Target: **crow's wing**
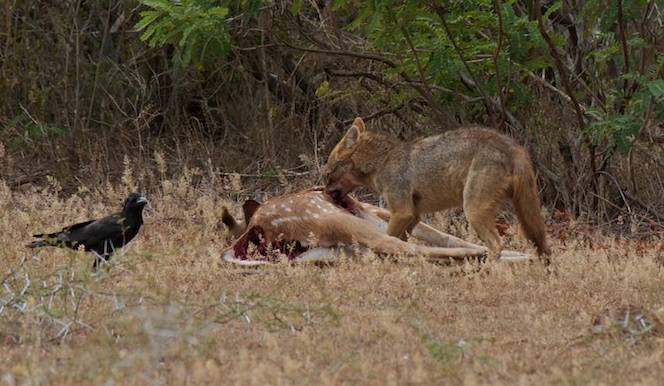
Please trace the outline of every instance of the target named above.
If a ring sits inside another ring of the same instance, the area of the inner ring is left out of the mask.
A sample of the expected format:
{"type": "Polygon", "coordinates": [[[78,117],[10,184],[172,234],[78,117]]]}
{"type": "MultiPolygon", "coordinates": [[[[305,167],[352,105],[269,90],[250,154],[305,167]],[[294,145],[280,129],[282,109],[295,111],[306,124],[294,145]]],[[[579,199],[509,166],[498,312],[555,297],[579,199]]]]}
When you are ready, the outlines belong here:
{"type": "Polygon", "coordinates": [[[68,238],[73,241],[80,243],[91,249],[103,247],[105,240],[114,240],[121,239],[126,227],[124,224],[126,218],[121,214],[113,214],[103,218],[69,230],[68,238]]]}
{"type": "Polygon", "coordinates": [[[70,232],[70,233],[76,230],[84,227],[90,224],[95,222],[97,220],[89,220],[84,222],[83,222],[68,226],[68,227],[63,228],[62,232],[70,232]]]}

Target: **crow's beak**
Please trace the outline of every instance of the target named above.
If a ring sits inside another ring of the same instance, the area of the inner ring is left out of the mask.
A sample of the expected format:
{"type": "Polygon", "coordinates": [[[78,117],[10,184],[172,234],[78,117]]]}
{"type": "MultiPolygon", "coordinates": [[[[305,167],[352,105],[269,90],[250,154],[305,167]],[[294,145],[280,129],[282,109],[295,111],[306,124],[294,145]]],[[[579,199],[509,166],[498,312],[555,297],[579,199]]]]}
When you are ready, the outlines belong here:
{"type": "Polygon", "coordinates": [[[144,196],[140,196],[136,201],[137,204],[147,204],[148,202],[148,201],[144,196]]]}

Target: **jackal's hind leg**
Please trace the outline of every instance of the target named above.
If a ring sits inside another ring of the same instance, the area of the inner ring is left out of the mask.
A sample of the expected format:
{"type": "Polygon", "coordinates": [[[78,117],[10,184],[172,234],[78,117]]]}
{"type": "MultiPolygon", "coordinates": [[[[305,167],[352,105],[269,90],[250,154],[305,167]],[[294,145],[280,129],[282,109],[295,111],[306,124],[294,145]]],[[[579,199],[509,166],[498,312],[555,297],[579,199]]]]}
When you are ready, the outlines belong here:
{"type": "Polygon", "coordinates": [[[480,170],[471,168],[463,192],[463,207],[464,213],[470,225],[476,232],[485,245],[490,249],[492,257],[496,259],[499,257],[501,248],[501,240],[495,225],[497,212],[499,204],[506,199],[510,181],[504,177],[505,171],[497,167],[486,167],[480,170]]]}
{"type": "Polygon", "coordinates": [[[470,208],[464,208],[468,221],[480,238],[490,250],[492,257],[497,259],[499,256],[501,248],[501,241],[495,225],[496,215],[496,211],[495,207],[482,208],[472,207],[470,208]]]}

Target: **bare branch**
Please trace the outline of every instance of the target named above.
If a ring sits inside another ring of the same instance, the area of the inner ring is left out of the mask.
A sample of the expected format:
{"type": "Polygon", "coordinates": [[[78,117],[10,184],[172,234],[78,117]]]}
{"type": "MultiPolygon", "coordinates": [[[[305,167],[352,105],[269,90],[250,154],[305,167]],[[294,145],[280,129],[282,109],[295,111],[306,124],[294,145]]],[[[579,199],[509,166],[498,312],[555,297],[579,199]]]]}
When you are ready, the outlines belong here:
{"type": "Polygon", "coordinates": [[[506,96],[507,90],[503,90],[501,83],[500,71],[498,62],[500,53],[502,48],[504,33],[502,15],[500,8],[500,0],[494,0],[494,9],[496,13],[498,21],[498,38],[496,47],[493,58],[496,80],[496,88],[500,101],[500,111],[501,115],[500,119],[499,126],[503,126],[506,118],[506,96]]]}
{"type": "Polygon", "coordinates": [[[540,0],[535,0],[533,4],[535,15],[537,19],[540,33],[546,42],[549,48],[549,51],[559,72],[564,87],[576,113],[578,124],[580,129],[584,129],[586,125],[580,106],[573,92],[569,79],[569,74],[563,63],[559,53],[553,41],[546,30],[541,13],[541,7],[540,0]]]}
{"type": "Polygon", "coordinates": [[[362,59],[366,59],[374,61],[380,62],[387,65],[392,68],[397,68],[397,64],[393,61],[384,57],[374,54],[360,53],[360,52],[341,50],[330,50],[314,48],[302,47],[291,44],[285,41],[280,41],[281,45],[288,47],[292,49],[307,52],[318,53],[327,55],[340,56],[352,57],[362,59]]]}
{"type": "MultiPolygon", "coordinates": [[[[548,45],[550,53],[559,72],[563,85],[576,113],[579,129],[584,132],[586,125],[580,105],[573,92],[570,82],[568,72],[563,63],[559,53],[553,41],[546,30],[541,12],[541,5],[540,0],[534,0],[533,5],[535,16],[537,20],[540,33],[548,45]]],[[[590,165],[591,171],[591,186],[596,198],[598,193],[597,182],[597,171],[595,147],[585,134],[583,136],[589,150],[590,165]]],[[[598,202],[595,197],[593,204],[594,208],[597,208],[598,202]]]]}
{"type": "MultiPolygon", "coordinates": [[[[375,112],[367,116],[361,118],[366,122],[368,122],[372,120],[380,117],[386,115],[395,113],[404,107],[403,103],[400,104],[391,108],[386,109],[375,112]]],[[[343,123],[345,125],[350,125],[353,121],[355,119],[344,120],[343,123]]]]}
{"type": "MultiPolygon", "coordinates": [[[[292,49],[329,55],[351,57],[376,61],[384,64],[392,68],[398,68],[398,65],[393,61],[378,55],[372,54],[360,53],[352,51],[338,50],[331,50],[315,48],[311,48],[296,46],[282,40],[281,44],[292,49]]],[[[456,126],[456,121],[452,118],[451,114],[446,113],[442,106],[437,106],[435,100],[430,93],[428,95],[427,91],[423,85],[413,80],[408,74],[403,71],[399,71],[399,75],[405,80],[408,85],[416,90],[422,95],[429,105],[429,107],[435,111],[439,112],[439,119],[440,123],[444,124],[448,127],[452,127],[456,126]]]]}
{"type": "MultiPolygon", "coordinates": [[[[629,60],[629,50],[626,39],[625,28],[625,23],[623,13],[623,0],[617,0],[617,13],[619,32],[619,36],[621,43],[622,53],[623,51],[624,68],[623,73],[625,74],[629,73],[630,69],[629,60]]],[[[621,105],[621,109],[625,108],[624,107],[624,103],[628,97],[628,84],[629,82],[626,78],[623,82],[624,101],[621,105]]]]}

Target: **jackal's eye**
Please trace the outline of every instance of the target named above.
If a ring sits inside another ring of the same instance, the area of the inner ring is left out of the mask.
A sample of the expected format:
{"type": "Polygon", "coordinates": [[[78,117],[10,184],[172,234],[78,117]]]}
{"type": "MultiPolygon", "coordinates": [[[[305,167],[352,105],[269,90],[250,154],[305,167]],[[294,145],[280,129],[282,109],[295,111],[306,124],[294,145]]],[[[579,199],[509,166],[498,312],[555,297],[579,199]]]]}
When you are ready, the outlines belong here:
{"type": "Polygon", "coordinates": [[[338,160],[329,171],[328,176],[331,178],[339,178],[350,170],[352,169],[352,161],[348,160],[338,160]]]}

